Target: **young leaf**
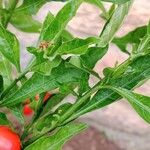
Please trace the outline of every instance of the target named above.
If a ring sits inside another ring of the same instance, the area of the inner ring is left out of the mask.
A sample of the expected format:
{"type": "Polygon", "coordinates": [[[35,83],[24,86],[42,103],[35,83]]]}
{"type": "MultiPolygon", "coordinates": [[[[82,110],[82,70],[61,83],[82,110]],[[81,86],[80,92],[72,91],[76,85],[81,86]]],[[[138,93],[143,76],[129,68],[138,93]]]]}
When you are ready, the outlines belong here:
{"type": "Polygon", "coordinates": [[[10,23],[18,29],[24,32],[26,32],[33,33],[31,32],[39,33],[39,31],[40,33],[41,23],[36,20],[32,18],[33,17],[27,14],[21,13],[13,13],[12,17],[11,18],[10,23]]]}
{"type": "Polygon", "coordinates": [[[109,86],[105,88],[108,88],[116,92],[124,98],[128,100],[129,102],[137,112],[143,119],[149,123],[150,123],[150,97],[134,93],[126,89],[117,87],[116,87],[109,86]]]}
{"type": "Polygon", "coordinates": [[[132,1],[130,2],[128,2],[124,4],[118,6],[114,12],[112,16],[106,23],[102,32],[100,36],[100,40],[99,45],[100,47],[104,47],[110,43],[114,37],[115,33],[117,32],[121,25],[124,19],[128,13],[130,9],[130,7],[132,3],[132,1]]]}
{"type": "Polygon", "coordinates": [[[44,31],[45,33],[44,29],[45,31],[54,19],[54,15],[50,12],[49,11],[43,23],[42,30],[41,31],[41,35],[44,31]]]}
{"type": "Polygon", "coordinates": [[[62,32],[65,28],[68,23],[75,15],[78,8],[82,2],[84,0],[72,0],[68,2],[58,13],[55,18],[44,31],[44,32],[41,33],[40,40],[42,41],[44,40],[49,41],[53,41],[57,40],[62,32]]]}
{"type": "Polygon", "coordinates": [[[43,149],[44,150],[61,150],[61,149],[65,142],[66,142],[70,139],[75,135],[81,132],[81,131],[86,129],[88,127],[84,124],[69,124],[65,126],[64,126],[58,130],[55,134],[51,135],[52,136],[46,135],[44,136],[39,139],[32,144],[26,147],[25,150],[35,150],[33,149],[39,150],[43,149]]]}
{"type": "Polygon", "coordinates": [[[60,56],[58,56],[54,58],[53,59],[53,60],[48,59],[50,58],[44,58],[45,56],[44,51],[42,51],[39,49],[33,47],[29,47],[27,48],[29,52],[35,55],[36,59],[35,58],[34,63],[31,68],[32,71],[38,72],[45,75],[50,75],[52,69],[56,67],[60,64],[62,60],[60,56]]]}
{"type": "Polygon", "coordinates": [[[57,53],[61,55],[66,54],[80,54],[80,55],[85,53],[90,45],[93,44],[94,44],[98,43],[99,39],[95,37],[89,37],[91,38],[83,39],[76,38],[70,41],[64,43],[57,49],[57,53]]]}
{"type": "Polygon", "coordinates": [[[15,65],[18,71],[20,71],[20,58],[19,43],[16,37],[14,36],[16,35],[14,35],[5,29],[1,26],[0,27],[0,51],[9,61],[15,65]]]}
{"type": "Polygon", "coordinates": [[[5,114],[1,112],[0,113],[0,125],[9,125],[9,122],[5,114]]]}

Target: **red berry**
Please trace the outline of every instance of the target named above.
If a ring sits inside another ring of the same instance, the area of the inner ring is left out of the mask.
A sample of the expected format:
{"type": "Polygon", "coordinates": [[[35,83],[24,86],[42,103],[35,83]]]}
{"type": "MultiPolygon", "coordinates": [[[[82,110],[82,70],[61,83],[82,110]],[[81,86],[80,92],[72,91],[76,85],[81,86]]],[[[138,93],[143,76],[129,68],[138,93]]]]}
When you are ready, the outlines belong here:
{"type": "Polygon", "coordinates": [[[29,116],[33,114],[34,111],[28,104],[24,106],[23,111],[23,112],[25,116],[29,116]]]}
{"type": "Polygon", "coordinates": [[[19,136],[9,128],[5,126],[0,126],[0,150],[21,150],[21,142],[19,136]]]}
{"type": "Polygon", "coordinates": [[[46,93],[43,100],[45,103],[52,95],[52,94],[48,92],[46,92],[46,93]]]}

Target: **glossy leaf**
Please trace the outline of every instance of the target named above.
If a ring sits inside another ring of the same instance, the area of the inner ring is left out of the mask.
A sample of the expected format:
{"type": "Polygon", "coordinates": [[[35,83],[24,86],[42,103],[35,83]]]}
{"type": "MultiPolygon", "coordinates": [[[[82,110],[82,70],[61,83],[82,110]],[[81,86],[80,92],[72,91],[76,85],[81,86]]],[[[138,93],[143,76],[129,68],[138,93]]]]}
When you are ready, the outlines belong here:
{"type": "Polygon", "coordinates": [[[143,119],[149,123],[150,123],[150,97],[142,95],[135,93],[132,92],[126,89],[121,88],[117,87],[107,87],[109,88],[116,92],[124,98],[128,100],[129,102],[137,112],[143,119]]]}
{"type": "Polygon", "coordinates": [[[84,124],[69,124],[65,126],[64,126],[57,131],[57,132],[50,136],[48,135],[42,137],[36,141],[32,144],[25,148],[25,150],[35,150],[33,149],[40,150],[42,149],[47,150],[61,150],[61,149],[65,142],[66,142],[70,139],[75,135],[79,133],[83,130],[85,130],[87,126],[84,124]]]}
{"type": "Polygon", "coordinates": [[[100,48],[101,47],[104,47],[110,43],[113,39],[116,33],[119,29],[122,24],[122,23],[124,19],[128,13],[130,9],[130,7],[132,3],[132,1],[130,2],[128,2],[124,4],[118,6],[114,12],[112,16],[106,23],[100,36],[100,40],[101,39],[99,43],[100,48]]]}
{"type": "Polygon", "coordinates": [[[14,36],[16,35],[14,35],[5,29],[1,26],[0,27],[0,50],[3,55],[12,63],[15,65],[18,70],[20,70],[20,55],[19,44],[17,38],[14,36]]]}
{"type": "MultiPolygon", "coordinates": [[[[47,28],[51,23],[54,19],[54,15],[53,14],[49,12],[46,17],[44,22],[43,25],[41,32],[42,35],[43,31],[44,33],[47,28]]],[[[72,37],[71,33],[67,32],[69,31],[63,30],[61,36],[62,36],[62,40],[65,42],[66,42],[73,39],[73,35],[72,37]]]]}
{"type": "Polygon", "coordinates": [[[27,14],[21,13],[13,13],[13,14],[10,21],[12,25],[16,27],[18,29],[24,32],[28,32],[31,33],[33,32],[38,33],[40,32],[41,24],[41,23],[36,20],[32,18],[33,17],[27,14]]]}
{"type": "Polygon", "coordinates": [[[93,44],[94,44],[98,43],[99,39],[95,37],[89,37],[91,38],[83,39],[76,38],[70,41],[64,43],[57,49],[57,53],[61,55],[66,54],[80,54],[80,55],[85,53],[90,45],[93,44]]]}
{"type": "Polygon", "coordinates": [[[55,18],[49,25],[41,34],[40,40],[42,41],[44,40],[49,41],[53,41],[57,40],[62,32],[65,28],[69,21],[75,16],[76,12],[83,0],[71,0],[73,1],[69,1],[58,13],[55,18]]]}

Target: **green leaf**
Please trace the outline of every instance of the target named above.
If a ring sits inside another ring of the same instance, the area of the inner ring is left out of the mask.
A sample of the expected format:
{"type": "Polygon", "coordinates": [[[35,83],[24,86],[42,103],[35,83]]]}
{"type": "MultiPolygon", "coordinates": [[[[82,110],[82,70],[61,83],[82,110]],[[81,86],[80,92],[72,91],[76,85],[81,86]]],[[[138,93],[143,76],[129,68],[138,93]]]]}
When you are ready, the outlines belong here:
{"type": "Polygon", "coordinates": [[[115,4],[122,4],[130,1],[132,0],[103,0],[101,1],[107,2],[111,2],[115,4]]]}
{"type": "Polygon", "coordinates": [[[42,41],[44,40],[49,41],[53,41],[57,40],[62,32],[65,28],[68,23],[75,15],[78,8],[82,2],[84,0],[72,0],[68,2],[58,13],[55,18],[44,31],[44,32],[41,33],[40,40],[42,41]]]}
{"type": "Polygon", "coordinates": [[[73,104],[66,102],[68,103],[65,103],[59,106],[55,111],[55,112],[49,110],[49,112],[45,115],[37,120],[37,121],[34,125],[33,130],[32,132],[34,136],[40,136],[38,135],[44,134],[50,131],[59,120],[59,119],[72,105],[73,104]]]}
{"type": "Polygon", "coordinates": [[[4,7],[3,6],[3,2],[4,1],[0,0],[0,8],[4,7]]]}
{"type": "Polygon", "coordinates": [[[84,124],[69,124],[65,126],[64,126],[61,128],[54,134],[50,136],[48,135],[42,137],[36,141],[32,144],[25,148],[25,150],[42,150],[40,149],[47,150],[61,150],[61,149],[65,142],[66,142],[70,139],[75,135],[81,132],[81,131],[86,129],[88,127],[84,124]]]}
{"type": "Polygon", "coordinates": [[[7,19],[10,15],[9,11],[8,11],[5,9],[0,8],[0,24],[1,26],[5,26],[7,22],[7,19]]]}
{"type": "Polygon", "coordinates": [[[45,31],[54,19],[54,15],[50,12],[49,11],[43,23],[42,30],[41,31],[41,35],[44,31],[45,33],[45,31]]]}
{"type": "Polygon", "coordinates": [[[10,84],[12,80],[11,74],[12,68],[9,62],[5,57],[4,59],[4,55],[3,57],[0,51],[0,73],[3,77],[4,83],[4,90],[9,84],[10,86],[10,84]]]}
{"type": "MultiPolygon", "coordinates": [[[[50,98],[49,102],[48,100],[43,110],[43,114],[44,114],[51,111],[52,109],[53,108],[62,101],[63,101],[63,100],[66,96],[66,94],[60,94],[62,93],[58,94],[60,93],[54,95],[50,98]]],[[[67,94],[68,94],[68,93],[67,92],[67,94]]]]}
{"type": "Polygon", "coordinates": [[[1,105],[8,106],[12,106],[17,104],[23,101],[27,98],[35,96],[38,92],[39,94],[43,92],[48,91],[55,89],[59,87],[63,84],[74,83],[78,83],[81,77],[83,72],[80,69],[69,67],[66,68],[65,63],[62,62],[59,66],[53,69],[50,76],[46,76],[38,73],[36,73],[26,82],[25,83],[18,91],[9,97],[3,100],[1,105]]]}
{"type": "Polygon", "coordinates": [[[66,30],[63,30],[61,35],[63,43],[64,42],[65,42],[73,40],[74,38],[72,34],[66,30]]]}
{"type": "Polygon", "coordinates": [[[35,62],[33,66],[31,68],[32,71],[40,73],[46,75],[50,75],[51,72],[53,68],[57,67],[61,62],[62,61],[61,57],[57,56],[59,57],[56,57],[52,60],[51,60],[47,58],[43,58],[45,57],[44,55],[44,51],[42,51],[39,49],[32,47],[28,47],[28,49],[27,47],[28,51],[36,56],[35,62]]]}
{"type": "Polygon", "coordinates": [[[149,26],[147,26],[147,33],[146,34],[141,41],[137,49],[136,53],[140,54],[141,52],[142,54],[147,52],[148,50],[149,52],[150,40],[150,35],[148,31],[149,26]]]}
{"type": "Polygon", "coordinates": [[[34,65],[38,65],[48,60],[44,58],[44,51],[42,51],[38,48],[32,47],[27,47],[28,52],[29,52],[34,55],[35,55],[36,59],[35,60],[34,65]]]}
{"type": "Polygon", "coordinates": [[[12,25],[16,27],[18,29],[24,32],[34,33],[38,33],[40,32],[41,24],[41,23],[36,20],[32,18],[33,17],[27,14],[21,13],[13,13],[13,14],[10,21],[12,25]]]}
{"type": "Polygon", "coordinates": [[[137,112],[143,119],[149,123],[150,123],[150,97],[142,95],[135,93],[132,92],[126,89],[121,88],[117,87],[107,86],[109,87],[105,87],[111,89],[116,92],[124,98],[128,100],[129,102],[137,112]]]}
{"type": "Polygon", "coordinates": [[[127,3],[126,3],[118,6],[114,12],[112,16],[106,23],[100,36],[100,40],[101,39],[99,43],[100,48],[101,47],[104,47],[110,43],[113,39],[115,35],[115,34],[119,29],[122,24],[123,21],[125,17],[128,13],[130,9],[130,7],[132,3],[132,1],[127,3]]]}
{"type": "Polygon", "coordinates": [[[86,39],[82,39],[76,38],[70,41],[64,43],[57,49],[57,53],[61,55],[66,54],[80,54],[80,55],[85,53],[90,45],[93,44],[94,44],[98,43],[99,39],[95,37],[90,37],[86,39]]]}
{"type": "Polygon", "coordinates": [[[9,122],[5,114],[0,112],[0,125],[9,125],[9,122]]]}
{"type": "Polygon", "coordinates": [[[20,58],[19,43],[17,39],[14,34],[11,33],[5,29],[1,26],[0,27],[0,51],[9,61],[15,65],[18,71],[20,71],[20,58]]]}
{"type": "Polygon", "coordinates": [[[143,27],[139,27],[132,31],[122,37],[115,37],[112,42],[116,44],[123,52],[127,52],[128,54],[128,50],[127,48],[128,44],[139,44],[141,40],[141,38],[143,38],[146,34],[147,30],[147,26],[141,26],[143,27]]]}
{"type": "Polygon", "coordinates": [[[85,92],[90,88],[89,85],[89,78],[90,74],[96,76],[98,78],[100,78],[98,74],[92,70],[97,62],[99,60],[105,55],[108,49],[108,46],[104,47],[106,48],[94,47],[90,47],[85,54],[84,54],[79,57],[75,56],[70,59],[70,63],[79,68],[83,70],[85,72],[82,75],[80,82],[80,86],[78,92],[79,90],[79,95],[81,95],[85,92]]]}
{"type": "Polygon", "coordinates": [[[56,57],[55,59],[51,61],[49,60],[47,60],[38,65],[33,66],[31,70],[45,75],[50,75],[53,68],[57,67],[61,62],[63,60],[59,57],[56,57]]]}
{"type": "MultiPolygon", "coordinates": [[[[54,19],[54,15],[50,12],[48,12],[48,13],[43,24],[42,30],[41,31],[41,35],[44,31],[45,33],[45,31],[49,26],[54,19]]],[[[69,31],[63,30],[61,34],[63,42],[64,41],[65,42],[69,41],[73,39],[73,35],[72,37],[71,33],[67,32],[69,31]]]]}
{"type": "Polygon", "coordinates": [[[3,78],[0,74],[0,95],[1,93],[2,92],[4,88],[3,82],[3,78]]]}
{"type": "Polygon", "coordinates": [[[39,10],[48,0],[35,0],[37,1],[33,0],[23,0],[23,4],[19,7],[15,9],[15,13],[22,13],[23,12],[29,14],[34,14],[35,15],[39,10]]]}
{"type": "MultiPolygon", "coordinates": [[[[147,56],[143,56],[133,61],[127,66],[126,67],[122,73],[122,75],[116,76],[115,77],[111,76],[109,78],[105,77],[105,78],[102,85],[110,85],[125,88],[129,90],[133,88],[141,81],[150,77],[150,65],[149,60],[150,62],[150,57],[148,54],[147,56]]],[[[102,89],[98,91],[90,101],[89,103],[88,103],[82,108],[77,113],[79,116],[83,114],[91,111],[97,109],[101,108],[114,102],[119,99],[120,99],[120,96],[111,90],[109,89],[102,89]]]]}
{"type": "Polygon", "coordinates": [[[109,17],[105,8],[103,4],[100,0],[86,0],[84,1],[92,4],[98,7],[98,9],[99,7],[101,11],[102,9],[103,14],[106,18],[110,18],[109,17]]]}
{"type": "Polygon", "coordinates": [[[99,47],[90,47],[84,55],[81,55],[80,59],[81,57],[81,60],[82,64],[88,68],[93,69],[98,60],[100,60],[106,53],[108,49],[108,46],[107,46],[103,48],[99,47]]]}

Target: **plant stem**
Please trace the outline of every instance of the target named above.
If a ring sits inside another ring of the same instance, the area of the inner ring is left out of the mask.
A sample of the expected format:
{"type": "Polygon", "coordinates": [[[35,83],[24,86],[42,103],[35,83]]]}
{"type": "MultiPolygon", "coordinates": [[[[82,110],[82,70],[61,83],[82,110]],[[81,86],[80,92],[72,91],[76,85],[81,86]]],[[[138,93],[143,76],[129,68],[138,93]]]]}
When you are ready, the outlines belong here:
{"type": "Polygon", "coordinates": [[[46,93],[47,92],[44,92],[40,94],[40,98],[39,99],[36,107],[35,112],[32,123],[30,124],[32,124],[37,120],[40,115],[41,111],[42,106],[43,108],[43,100],[46,93]]]}
{"type": "Polygon", "coordinates": [[[92,89],[91,89],[82,97],[78,100],[76,102],[64,115],[62,115],[59,121],[59,123],[61,123],[65,121],[67,119],[79,108],[80,108],[80,106],[84,103],[85,103],[86,100],[93,94],[98,90],[99,90],[100,86],[100,83],[102,82],[97,83],[92,89]]]}

